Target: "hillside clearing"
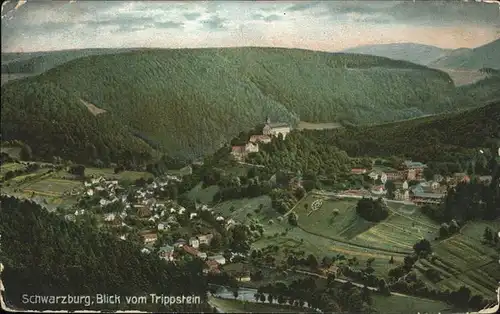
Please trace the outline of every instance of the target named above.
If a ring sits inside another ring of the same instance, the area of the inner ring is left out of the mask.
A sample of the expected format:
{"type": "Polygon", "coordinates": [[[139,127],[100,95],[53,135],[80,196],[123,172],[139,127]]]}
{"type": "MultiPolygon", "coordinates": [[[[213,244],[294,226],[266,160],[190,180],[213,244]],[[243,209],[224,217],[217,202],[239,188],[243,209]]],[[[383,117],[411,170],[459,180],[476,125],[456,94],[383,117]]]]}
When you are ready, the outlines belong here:
{"type": "Polygon", "coordinates": [[[104,113],[108,111],[99,108],[93,104],[90,103],[85,101],[82,99],[80,99],[80,100],[91,113],[95,116],[104,113]]]}
{"type": "Polygon", "coordinates": [[[301,120],[298,124],[297,128],[298,130],[309,129],[315,130],[328,129],[334,129],[343,127],[342,124],[333,122],[334,123],[314,123],[302,121],[301,120]]]}

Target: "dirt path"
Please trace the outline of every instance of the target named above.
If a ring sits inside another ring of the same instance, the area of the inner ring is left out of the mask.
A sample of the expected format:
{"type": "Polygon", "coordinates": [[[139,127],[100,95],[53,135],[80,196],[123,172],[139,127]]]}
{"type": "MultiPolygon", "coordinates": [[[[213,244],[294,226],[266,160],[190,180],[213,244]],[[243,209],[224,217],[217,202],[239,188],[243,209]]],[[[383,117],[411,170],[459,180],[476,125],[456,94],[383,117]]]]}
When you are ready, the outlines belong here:
{"type": "Polygon", "coordinates": [[[334,122],[330,123],[313,123],[302,121],[300,121],[297,127],[298,130],[316,130],[331,129],[342,128],[343,126],[339,123],[334,122]]]}

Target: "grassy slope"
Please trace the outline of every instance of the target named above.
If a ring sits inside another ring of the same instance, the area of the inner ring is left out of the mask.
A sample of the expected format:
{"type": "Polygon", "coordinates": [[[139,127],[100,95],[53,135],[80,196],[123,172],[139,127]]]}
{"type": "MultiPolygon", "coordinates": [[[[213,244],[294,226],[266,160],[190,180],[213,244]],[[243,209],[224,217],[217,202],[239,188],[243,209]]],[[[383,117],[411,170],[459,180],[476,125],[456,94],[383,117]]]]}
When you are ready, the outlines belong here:
{"type": "Polygon", "coordinates": [[[416,116],[447,109],[448,105],[438,106],[454,88],[447,74],[410,63],[369,56],[324,53],[292,49],[254,48],[228,49],[146,50],[115,54],[88,56],[65,63],[38,76],[8,83],[2,86],[2,121],[10,121],[7,127],[2,126],[2,135],[6,138],[18,137],[32,144],[36,153],[41,143],[51,141],[56,134],[70,134],[65,146],[72,150],[74,155],[80,154],[85,135],[79,132],[88,124],[97,124],[96,120],[115,121],[123,126],[106,128],[96,125],[93,129],[99,134],[110,134],[106,142],[111,146],[134,146],[123,141],[132,141],[131,130],[135,130],[148,139],[179,155],[198,155],[215,149],[229,137],[262,121],[269,115],[275,121],[297,122],[299,118],[313,122],[330,122],[339,121],[364,122],[385,121],[416,116]],[[78,102],[81,98],[108,112],[95,118],[78,102]],[[68,121],[78,121],[85,126],[76,129],[73,124],[65,128],[51,126],[50,119],[63,126],[68,121]],[[27,124],[32,120],[39,120],[34,124],[27,124]],[[56,116],[63,110],[65,115],[56,116]]]}
{"type": "Polygon", "coordinates": [[[500,100],[482,107],[457,113],[440,115],[368,127],[351,128],[339,131],[317,131],[326,135],[326,140],[335,142],[351,155],[391,156],[406,155],[416,159],[425,161],[432,160],[443,160],[443,150],[446,149],[447,153],[460,152],[466,149],[487,147],[488,141],[493,138],[500,139],[500,100]]]}

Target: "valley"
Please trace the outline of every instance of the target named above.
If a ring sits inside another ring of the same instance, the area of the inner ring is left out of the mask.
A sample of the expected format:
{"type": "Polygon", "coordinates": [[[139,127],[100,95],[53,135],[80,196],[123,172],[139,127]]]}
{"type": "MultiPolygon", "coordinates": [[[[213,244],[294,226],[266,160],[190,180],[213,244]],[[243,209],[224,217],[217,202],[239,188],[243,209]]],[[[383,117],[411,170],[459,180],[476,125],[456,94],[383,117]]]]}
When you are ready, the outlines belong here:
{"type": "MultiPolygon", "coordinates": [[[[333,279],[339,288],[352,283],[353,287],[368,286],[374,306],[428,310],[435,307],[444,312],[451,312],[462,305],[455,298],[456,291],[469,291],[471,306],[485,306],[485,301],[494,298],[500,266],[497,262],[498,244],[485,242],[485,229],[500,230],[500,221],[475,219],[460,222],[459,230],[452,234],[443,236],[443,225],[427,212],[426,205],[416,204],[416,191],[405,199],[402,193],[413,170],[396,169],[397,158],[359,157],[355,153],[344,160],[341,153],[322,148],[326,144],[322,132],[346,132],[331,124],[314,125],[306,124],[310,130],[292,130],[283,141],[273,134],[270,143],[259,143],[260,151],[240,156],[249,162],[238,162],[238,155],[228,150],[219,152],[200,163],[196,162],[181,169],[160,167],[161,162],[145,171],[90,167],[60,163],[18,161],[26,148],[2,147],[3,158],[9,159],[1,165],[3,196],[28,199],[70,222],[93,221],[94,226],[120,237],[128,238],[150,254],[172,247],[171,255],[162,259],[179,261],[190,256],[208,256],[206,263],[208,277],[226,273],[237,282],[238,289],[230,288],[233,281],[215,281],[229,289],[228,296],[216,291],[209,303],[222,311],[269,310],[283,311],[300,307],[300,302],[274,283],[281,282],[286,286],[314,279],[314,285],[319,291],[333,279]],[[380,221],[371,221],[359,214],[360,201],[373,198],[382,200],[388,215],[380,221]],[[304,174],[302,164],[312,157],[321,159],[324,167],[315,169],[312,163],[304,174]],[[415,244],[426,240],[433,251],[428,255],[419,255],[415,244]],[[197,242],[205,234],[218,237],[217,244],[201,246],[197,242]],[[236,230],[247,230],[239,241],[235,240],[236,230]],[[384,193],[378,197],[377,187],[381,179],[384,193]],[[245,300],[245,289],[256,289],[245,300]],[[270,300],[268,294],[281,297],[282,301],[270,300]],[[332,165],[335,160],[346,164],[332,165]]],[[[365,128],[401,128],[413,124],[427,123],[427,131],[440,126],[443,118],[461,125],[460,119],[475,119],[474,113],[493,110],[487,117],[495,117],[499,106],[490,105],[464,114],[450,114],[365,128]]],[[[452,167],[439,179],[423,179],[430,174],[419,172],[407,188],[411,191],[426,184],[467,187],[455,179],[452,167]]],[[[433,162],[447,162],[435,157],[429,163],[433,172],[439,169],[433,162]]],[[[480,183],[473,183],[476,188],[488,187],[480,183]]],[[[350,140],[357,140],[358,135],[349,135],[350,140]]],[[[447,142],[452,143],[454,137],[446,136],[447,142]]],[[[308,299],[314,309],[316,300],[308,299]]],[[[241,138],[254,136],[252,131],[241,138]]],[[[268,135],[257,135],[261,141],[268,135]]],[[[474,168],[481,173],[488,169],[474,168]]],[[[498,180],[497,173],[491,179],[498,180]]]]}

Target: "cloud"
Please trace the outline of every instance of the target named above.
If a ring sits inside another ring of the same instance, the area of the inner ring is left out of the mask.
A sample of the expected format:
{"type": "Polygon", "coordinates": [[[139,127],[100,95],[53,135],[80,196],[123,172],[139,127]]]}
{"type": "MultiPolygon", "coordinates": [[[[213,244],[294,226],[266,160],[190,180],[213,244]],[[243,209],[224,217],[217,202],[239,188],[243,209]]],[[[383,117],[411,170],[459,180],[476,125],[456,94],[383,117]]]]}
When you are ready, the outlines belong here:
{"type": "Polygon", "coordinates": [[[320,4],[320,2],[302,2],[304,3],[299,3],[291,5],[290,7],[286,8],[286,11],[291,12],[302,11],[310,9],[320,4]]]}
{"type": "MultiPolygon", "coordinates": [[[[2,49],[6,51],[25,50],[75,49],[89,47],[125,47],[129,46],[166,47],[248,46],[279,46],[334,51],[358,45],[410,41],[448,48],[477,46],[498,38],[500,27],[500,12],[497,4],[418,1],[334,1],[297,2],[271,1],[195,1],[191,2],[149,1],[78,1],[74,4],[67,1],[28,1],[6,19],[2,18],[2,49]]],[[[17,5],[17,0],[4,3],[3,17],[17,5]]]]}
{"type": "Polygon", "coordinates": [[[226,19],[221,18],[217,15],[214,15],[209,18],[202,20],[201,21],[202,25],[210,30],[221,30],[225,29],[225,25],[223,24],[228,20],[226,19]]]}
{"type": "Polygon", "coordinates": [[[269,22],[278,21],[283,19],[283,15],[274,14],[266,15],[262,14],[258,13],[260,14],[254,14],[252,17],[254,20],[261,21],[269,22]]]}
{"type": "Polygon", "coordinates": [[[190,12],[192,13],[188,13],[184,14],[184,17],[188,20],[195,20],[202,15],[200,14],[202,13],[194,12],[190,12]]]}
{"type": "Polygon", "coordinates": [[[154,23],[154,26],[158,28],[168,29],[172,28],[176,28],[178,29],[183,27],[184,23],[175,22],[169,21],[165,21],[167,22],[158,22],[154,23]]]}

